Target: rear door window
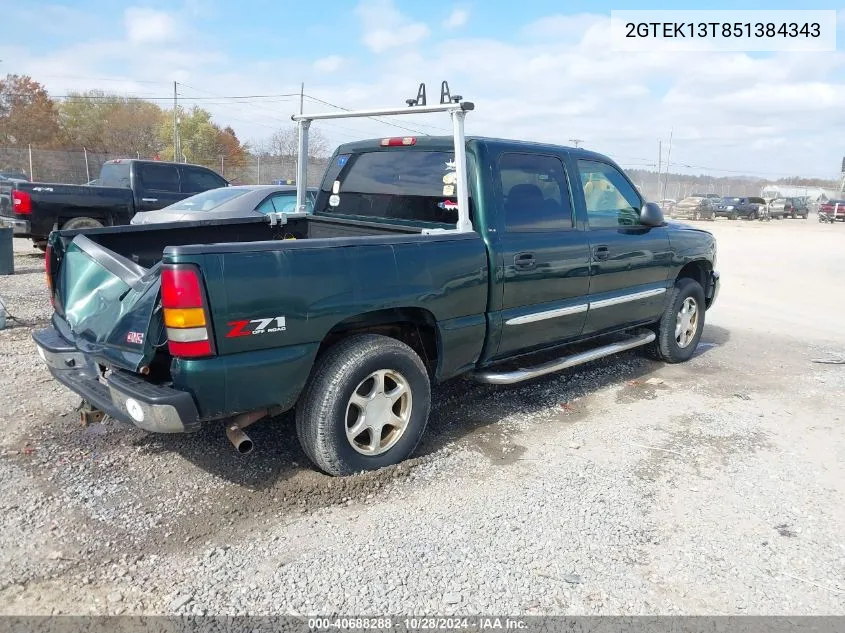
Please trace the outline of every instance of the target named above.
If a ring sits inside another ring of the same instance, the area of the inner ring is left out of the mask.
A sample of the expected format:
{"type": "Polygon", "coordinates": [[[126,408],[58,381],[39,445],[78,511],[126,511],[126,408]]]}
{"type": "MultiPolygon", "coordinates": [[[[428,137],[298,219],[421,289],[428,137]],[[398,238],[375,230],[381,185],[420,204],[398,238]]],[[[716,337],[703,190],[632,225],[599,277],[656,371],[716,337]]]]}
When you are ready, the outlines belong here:
{"type": "Polygon", "coordinates": [[[454,152],[399,149],[393,151],[377,151],[337,156],[327,170],[315,207],[317,212],[325,214],[401,220],[453,225],[457,222],[457,194],[454,152]]]}
{"type": "Polygon", "coordinates": [[[140,167],[140,179],[142,187],[152,191],[179,192],[180,188],[178,168],[174,165],[160,164],[142,164],[140,167]]]}
{"type": "Polygon", "coordinates": [[[572,213],[563,165],[557,157],[533,154],[507,153],[501,156],[498,162],[499,175],[504,204],[506,230],[512,232],[536,230],[554,230],[571,229],[573,225],[572,213]]]}

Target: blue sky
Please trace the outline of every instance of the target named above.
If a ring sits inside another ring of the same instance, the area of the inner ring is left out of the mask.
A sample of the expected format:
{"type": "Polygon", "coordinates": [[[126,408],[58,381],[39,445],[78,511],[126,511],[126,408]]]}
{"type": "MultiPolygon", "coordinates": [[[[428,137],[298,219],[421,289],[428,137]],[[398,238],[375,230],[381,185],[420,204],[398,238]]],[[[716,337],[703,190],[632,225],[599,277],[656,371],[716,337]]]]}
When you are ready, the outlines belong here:
{"type": "MultiPolygon", "coordinates": [[[[695,8],[679,3],[533,0],[529,2],[362,0],[346,2],[274,2],[270,0],[154,2],[88,0],[14,3],[1,9],[7,27],[0,41],[0,72],[29,73],[57,96],[72,90],[98,88],[165,101],[178,81],[181,102],[206,106],[220,124],[231,124],[242,138],[258,143],[286,124],[299,103],[295,97],[224,98],[243,95],[284,95],[298,91],[302,80],[309,95],[353,109],[402,103],[425,80],[431,97],[443,79],[478,106],[467,122],[471,133],[565,143],[574,137],[632,167],[655,164],[658,140],[673,137],[673,155],[679,170],[727,175],[736,172],[765,176],[798,175],[836,177],[845,148],[845,3],[815,2],[813,9],[839,9],[837,51],[809,53],[615,53],[609,50],[609,10],[695,8]]],[[[364,136],[390,134],[391,128],[372,122],[345,121],[323,125],[322,130],[333,144],[364,136]]],[[[407,124],[432,133],[447,127],[447,119],[429,117],[407,124]]],[[[795,9],[794,2],[745,2],[742,9],[795,9]]],[[[699,5],[711,9],[734,9],[736,2],[714,2],[699,5]]],[[[307,99],[305,108],[322,111],[327,107],[307,99]]]]}

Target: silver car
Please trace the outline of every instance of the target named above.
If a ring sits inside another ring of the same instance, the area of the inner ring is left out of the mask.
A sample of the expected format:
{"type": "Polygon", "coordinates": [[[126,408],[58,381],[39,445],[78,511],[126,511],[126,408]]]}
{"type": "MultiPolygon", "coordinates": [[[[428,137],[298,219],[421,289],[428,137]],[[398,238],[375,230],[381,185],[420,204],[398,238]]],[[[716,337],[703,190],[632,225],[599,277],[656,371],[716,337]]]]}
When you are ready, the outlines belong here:
{"type": "MultiPolygon", "coordinates": [[[[138,213],[130,220],[132,225],[186,221],[192,221],[202,219],[220,219],[244,217],[252,217],[274,213],[294,213],[296,209],[296,187],[289,185],[244,185],[218,188],[200,193],[158,210],[138,213]]],[[[307,213],[312,211],[317,189],[310,187],[307,191],[307,213]]]]}

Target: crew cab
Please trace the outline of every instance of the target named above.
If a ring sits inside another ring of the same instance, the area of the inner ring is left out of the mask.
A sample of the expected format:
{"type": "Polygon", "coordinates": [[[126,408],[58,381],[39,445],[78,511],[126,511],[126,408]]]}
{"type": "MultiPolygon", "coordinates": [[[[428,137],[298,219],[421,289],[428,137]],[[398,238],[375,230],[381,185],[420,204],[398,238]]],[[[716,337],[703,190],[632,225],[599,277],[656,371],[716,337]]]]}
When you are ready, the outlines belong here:
{"type": "MultiPolygon", "coordinates": [[[[647,203],[619,166],[606,156],[578,148],[487,138],[463,138],[463,117],[473,104],[455,101],[436,110],[453,114],[455,137],[401,137],[348,143],[335,150],[322,180],[312,214],[61,231],[51,234],[46,259],[55,311],[50,327],[34,332],[35,344],[54,377],[82,397],[89,408],[155,433],[195,432],[202,424],[220,423],[238,450],[246,454],[253,445],[242,429],[258,420],[294,408],[299,441],[314,464],[331,475],[344,475],[397,463],[412,454],[425,429],[431,402],[431,384],[466,375],[487,384],[510,385],[628,349],[642,348],[665,362],[684,362],[693,355],[719,288],[714,237],[701,229],[665,222],[657,204],[647,203]]],[[[407,113],[397,110],[367,110],[365,116],[407,113]]],[[[319,115],[295,115],[310,122],[319,115]]]]}
{"type": "Polygon", "coordinates": [[[197,165],[128,159],[115,159],[103,164],[96,186],[60,184],[20,181],[0,182],[0,196],[11,203],[0,205],[0,226],[5,225],[13,228],[16,237],[30,237],[35,245],[43,248],[51,231],[58,229],[77,229],[128,224],[136,212],[156,210],[199,192],[228,185],[227,181],[212,170],[197,165]]]}

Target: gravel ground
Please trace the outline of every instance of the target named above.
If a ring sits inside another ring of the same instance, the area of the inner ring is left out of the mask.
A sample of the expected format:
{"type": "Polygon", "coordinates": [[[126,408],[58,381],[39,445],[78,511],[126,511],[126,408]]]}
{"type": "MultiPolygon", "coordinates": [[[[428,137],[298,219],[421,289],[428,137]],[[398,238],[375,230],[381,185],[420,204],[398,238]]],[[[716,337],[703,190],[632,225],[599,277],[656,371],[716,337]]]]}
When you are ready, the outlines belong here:
{"type": "Polygon", "coordinates": [[[297,446],[290,415],[250,428],[257,449],[247,458],[236,455],[217,426],[191,436],[157,437],[111,421],[82,428],[76,420],[77,397],[52,381],[33,350],[29,329],[50,318],[41,260],[23,240],[16,240],[16,276],[0,278],[0,296],[22,323],[0,332],[0,394],[4,431],[0,439],[0,612],[7,614],[272,614],[423,614],[845,614],[845,413],[841,405],[845,366],[811,363],[812,358],[845,356],[841,283],[845,269],[845,225],[820,225],[813,219],[766,223],[706,222],[718,236],[723,287],[696,356],[684,365],[664,366],[631,353],[512,388],[492,387],[459,380],[436,388],[431,424],[416,458],[395,468],[337,480],[314,472],[297,446]]]}

